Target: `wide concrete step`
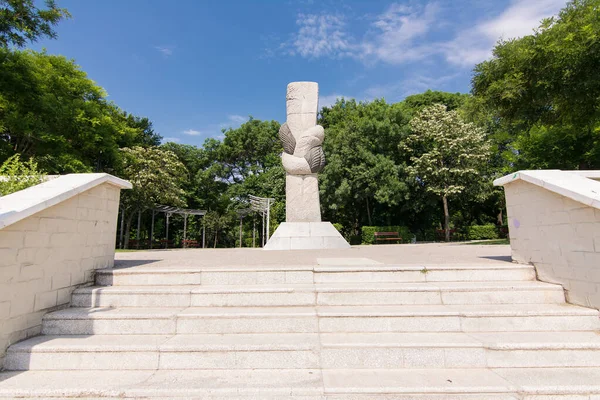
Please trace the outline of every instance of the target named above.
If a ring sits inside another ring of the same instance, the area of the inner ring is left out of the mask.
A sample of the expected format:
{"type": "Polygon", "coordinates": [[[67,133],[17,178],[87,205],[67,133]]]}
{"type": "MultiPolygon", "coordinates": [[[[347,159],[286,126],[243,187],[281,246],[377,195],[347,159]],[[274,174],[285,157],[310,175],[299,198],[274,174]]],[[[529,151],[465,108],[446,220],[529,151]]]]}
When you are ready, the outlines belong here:
{"type": "Polygon", "coordinates": [[[363,265],[274,266],[216,267],[134,267],[96,270],[96,283],[100,286],[193,285],[256,285],[348,282],[387,282],[490,281],[508,281],[535,280],[535,269],[529,265],[507,263],[488,265],[391,265],[387,264],[363,265]]]}
{"type": "Polygon", "coordinates": [[[156,335],[142,335],[40,336],[15,344],[8,349],[5,364],[6,370],[111,370],[204,369],[250,369],[273,368],[293,369],[298,368],[319,368],[318,343],[318,334],[246,334],[226,335],[205,334],[168,336],[156,335]]]}
{"type": "Polygon", "coordinates": [[[72,305],[78,307],[178,307],[201,306],[207,307],[264,306],[356,305],[452,304],[521,304],[544,303],[553,304],[565,302],[562,286],[534,281],[498,281],[496,282],[443,282],[421,283],[326,283],[309,284],[196,286],[131,286],[89,287],[77,289],[73,294],[72,305]]]}
{"type": "Polygon", "coordinates": [[[206,369],[315,368],[334,369],[463,368],[568,367],[600,367],[600,335],[595,332],[554,332],[482,333],[475,334],[439,332],[435,333],[290,334],[213,334],[165,336],[161,335],[125,336],[100,335],[86,336],[39,336],[11,346],[7,353],[5,364],[6,370],[81,370],[206,369]]]}
{"type": "Polygon", "coordinates": [[[563,367],[600,367],[600,335],[596,332],[573,332],[465,333],[444,333],[387,333],[321,334],[321,362],[322,368],[350,369],[355,368],[389,369],[406,368],[476,368],[563,367]]]}
{"type": "Polygon", "coordinates": [[[329,306],[307,307],[227,307],[149,308],[138,307],[124,308],[70,308],[47,314],[43,319],[42,333],[52,335],[74,334],[79,335],[101,334],[106,335],[151,334],[250,333],[366,332],[418,332],[541,331],[584,331],[600,329],[599,311],[567,304],[524,304],[520,305],[419,305],[397,306],[329,306]]]}
{"type": "Polygon", "coordinates": [[[255,399],[268,400],[283,399],[306,400],[389,400],[393,399],[414,400],[596,400],[600,394],[600,368],[507,368],[503,369],[414,369],[376,370],[372,369],[336,370],[288,370],[276,369],[254,370],[198,370],[176,371],[171,370],[153,371],[69,371],[67,380],[64,371],[37,371],[0,373],[0,400],[19,398],[44,399],[55,398],[118,399],[137,399],[144,398],[169,399],[198,398],[212,400],[255,399]]]}

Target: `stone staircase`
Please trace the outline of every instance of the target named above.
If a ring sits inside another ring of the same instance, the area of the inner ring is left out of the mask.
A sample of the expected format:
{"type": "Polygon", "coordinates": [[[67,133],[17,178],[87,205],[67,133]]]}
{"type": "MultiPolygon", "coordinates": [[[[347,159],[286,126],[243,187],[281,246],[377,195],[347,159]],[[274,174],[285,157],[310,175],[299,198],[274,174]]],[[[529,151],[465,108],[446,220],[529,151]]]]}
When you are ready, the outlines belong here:
{"type": "Polygon", "coordinates": [[[6,372],[0,373],[0,399],[27,398],[64,398],[249,399],[456,400],[461,399],[600,400],[600,318],[596,310],[566,304],[563,289],[557,285],[537,282],[532,266],[502,263],[464,266],[339,265],[260,267],[139,267],[97,271],[96,286],[77,289],[72,295],[72,307],[45,315],[42,335],[10,346],[5,361],[6,372]]]}

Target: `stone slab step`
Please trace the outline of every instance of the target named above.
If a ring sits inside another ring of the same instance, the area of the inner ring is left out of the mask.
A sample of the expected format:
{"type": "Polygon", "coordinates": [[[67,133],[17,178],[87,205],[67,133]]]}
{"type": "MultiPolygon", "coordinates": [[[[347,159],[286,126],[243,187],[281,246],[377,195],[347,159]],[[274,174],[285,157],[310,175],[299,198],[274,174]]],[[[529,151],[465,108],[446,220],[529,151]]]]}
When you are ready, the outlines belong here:
{"type": "Polygon", "coordinates": [[[323,372],[324,385],[328,400],[354,399],[361,400],[373,399],[382,400],[400,399],[415,400],[433,399],[438,400],[486,399],[541,400],[575,400],[590,399],[597,400],[600,393],[600,368],[509,368],[507,369],[424,369],[402,370],[332,370],[323,372]]]}
{"type": "Polygon", "coordinates": [[[599,311],[564,303],[564,304],[544,304],[460,305],[377,306],[329,307],[319,307],[319,332],[436,332],[440,331],[453,332],[510,332],[533,331],[583,331],[600,329],[599,311]]]}
{"type": "Polygon", "coordinates": [[[531,265],[507,264],[493,265],[358,265],[342,266],[338,265],[298,266],[286,266],[204,267],[197,268],[183,267],[160,268],[156,267],[144,267],[105,269],[96,271],[96,283],[100,286],[116,286],[131,285],[135,286],[152,285],[248,285],[349,282],[426,282],[449,281],[504,281],[535,280],[535,270],[531,265]]]}
{"type": "Polygon", "coordinates": [[[157,399],[201,399],[216,400],[251,399],[280,400],[284,399],[301,400],[324,400],[321,374],[319,370],[295,370],[267,369],[263,370],[201,370],[155,371],[151,370],[139,371],[46,371],[9,372],[0,373],[0,399],[13,399],[18,396],[32,399],[53,398],[67,398],[136,399],[152,398],[157,399]],[[66,372],[70,379],[65,379],[66,372]]]}
{"type": "Polygon", "coordinates": [[[11,346],[7,353],[5,364],[7,370],[102,369],[239,369],[264,368],[313,368],[336,369],[461,368],[568,367],[600,367],[600,335],[596,332],[539,332],[466,334],[441,332],[435,333],[301,334],[215,334],[160,336],[149,335],[103,336],[40,336],[11,346]]]}
{"type": "Polygon", "coordinates": [[[223,307],[151,308],[134,307],[128,308],[70,308],[46,314],[42,327],[42,333],[50,335],[74,334],[79,335],[102,334],[153,334],[246,333],[260,333],[347,332],[410,332],[547,331],[584,331],[600,329],[599,311],[567,304],[526,304],[522,305],[428,305],[394,306],[349,306],[287,307],[223,307]]]}
{"type": "Polygon", "coordinates": [[[569,367],[600,367],[600,334],[596,332],[521,332],[519,333],[405,333],[321,334],[321,364],[323,369],[335,369],[368,368],[372,369],[423,368],[462,368],[569,367]]]}
{"type": "Polygon", "coordinates": [[[5,361],[5,370],[106,370],[119,369],[123,370],[166,369],[204,369],[319,368],[318,343],[318,334],[254,334],[218,335],[204,334],[202,335],[178,335],[174,336],[146,335],[138,336],[134,335],[50,336],[40,336],[15,344],[8,349],[5,361]]]}
{"type": "Polygon", "coordinates": [[[600,368],[507,368],[503,369],[466,369],[360,370],[286,370],[277,369],[258,370],[120,371],[68,371],[69,379],[65,379],[65,371],[0,372],[0,399],[4,400],[17,398],[44,399],[70,398],[103,399],[137,399],[144,398],[167,399],[201,398],[211,400],[287,399],[300,400],[506,400],[598,400],[600,396],[600,368]]]}
{"type": "Polygon", "coordinates": [[[499,281],[497,282],[445,282],[423,283],[344,283],[310,284],[257,285],[241,286],[232,285],[214,286],[131,286],[89,287],[77,289],[73,294],[72,305],[78,307],[164,307],[213,306],[217,307],[240,306],[299,306],[322,305],[391,305],[414,304],[508,304],[561,303],[565,301],[562,286],[534,281],[499,281]]]}

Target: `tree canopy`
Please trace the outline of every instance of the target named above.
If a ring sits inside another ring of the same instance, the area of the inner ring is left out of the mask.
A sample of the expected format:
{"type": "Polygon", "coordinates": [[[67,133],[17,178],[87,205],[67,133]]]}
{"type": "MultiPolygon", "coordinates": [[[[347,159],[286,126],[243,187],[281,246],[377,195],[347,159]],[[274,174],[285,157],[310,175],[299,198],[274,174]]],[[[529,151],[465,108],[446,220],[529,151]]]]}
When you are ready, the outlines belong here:
{"type": "Polygon", "coordinates": [[[554,168],[577,169],[600,168],[600,53],[600,0],[573,0],[555,17],[544,20],[534,34],[517,39],[499,42],[493,52],[493,58],[476,66],[472,84],[474,95],[478,103],[477,110],[482,110],[497,122],[495,138],[508,161],[516,168],[554,168]]]}
{"type": "Polygon", "coordinates": [[[158,145],[161,139],[153,130],[150,120],[129,115],[107,100],[105,91],[89,78],[74,62],[63,57],[28,50],[18,51],[0,48],[0,162],[14,154],[22,154],[25,158],[35,157],[42,170],[51,173],[113,171],[119,155],[118,148],[139,145],[158,145]]]}
{"type": "Polygon", "coordinates": [[[34,42],[43,37],[56,38],[57,35],[53,28],[60,20],[71,17],[69,13],[65,8],[58,8],[54,0],[45,0],[46,9],[41,9],[37,8],[34,0],[0,0],[0,47],[6,48],[10,46],[20,47],[24,47],[27,42],[34,42]]]}

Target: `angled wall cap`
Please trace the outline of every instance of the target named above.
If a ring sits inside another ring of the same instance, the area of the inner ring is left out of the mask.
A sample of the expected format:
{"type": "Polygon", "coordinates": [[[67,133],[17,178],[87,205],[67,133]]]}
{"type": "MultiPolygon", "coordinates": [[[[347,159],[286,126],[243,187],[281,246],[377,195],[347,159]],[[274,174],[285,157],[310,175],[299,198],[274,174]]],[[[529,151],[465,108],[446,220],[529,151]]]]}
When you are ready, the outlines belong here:
{"type": "Polygon", "coordinates": [[[122,189],[131,189],[132,185],[130,182],[105,173],[92,173],[88,174],[72,174],[64,175],[29,188],[1,197],[0,198],[0,230],[32,215],[77,195],[101,184],[106,183],[114,185],[122,189]]]}
{"type": "Polygon", "coordinates": [[[600,182],[596,180],[600,175],[600,171],[573,171],[551,170],[523,170],[503,177],[498,179],[493,182],[495,186],[502,186],[509,185],[513,182],[520,180],[542,187],[548,190],[589,206],[600,209],[600,182]]]}

